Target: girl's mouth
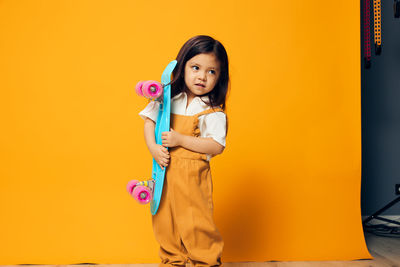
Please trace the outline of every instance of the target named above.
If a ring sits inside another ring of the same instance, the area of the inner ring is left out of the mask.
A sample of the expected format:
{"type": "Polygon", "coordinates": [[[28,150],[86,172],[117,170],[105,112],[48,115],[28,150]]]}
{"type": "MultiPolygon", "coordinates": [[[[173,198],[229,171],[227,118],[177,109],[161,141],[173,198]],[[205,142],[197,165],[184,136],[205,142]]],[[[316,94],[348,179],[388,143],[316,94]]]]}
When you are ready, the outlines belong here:
{"type": "Polygon", "coordinates": [[[204,89],[205,85],[201,84],[194,84],[197,86],[203,87],[204,89]]]}

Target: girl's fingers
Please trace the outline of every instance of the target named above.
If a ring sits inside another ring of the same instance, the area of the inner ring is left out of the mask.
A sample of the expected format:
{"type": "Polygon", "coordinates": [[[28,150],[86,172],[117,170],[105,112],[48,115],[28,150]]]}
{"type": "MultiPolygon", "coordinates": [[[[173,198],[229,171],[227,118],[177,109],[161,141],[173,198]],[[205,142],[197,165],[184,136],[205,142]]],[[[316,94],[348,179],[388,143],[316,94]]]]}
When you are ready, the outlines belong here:
{"type": "Polygon", "coordinates": [[[161,168],[163,171],[164,169],[164,167],[168,166],[169,160],[167,159],[162,159],[158,161],[157,162],[161,168]]]}
{"type": "Polygon", "coordinates": [[[161,166],[159,167],[163,167],[162,168],[166,166],[166,163],[164,161],[160,161],[159,165],[161,166]]]}

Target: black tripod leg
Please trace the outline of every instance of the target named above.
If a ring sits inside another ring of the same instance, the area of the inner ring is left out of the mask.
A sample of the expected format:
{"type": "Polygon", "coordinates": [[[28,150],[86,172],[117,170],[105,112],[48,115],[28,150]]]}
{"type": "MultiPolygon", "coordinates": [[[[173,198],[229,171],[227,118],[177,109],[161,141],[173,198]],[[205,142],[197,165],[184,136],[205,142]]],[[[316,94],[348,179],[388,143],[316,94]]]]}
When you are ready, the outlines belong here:
{"type": "Polygon", "coordinates": [[[368,223],[370,221],[375,218],[382,213],[391,207],[395,204],[400,201],[400,196],[398,197],[389,203],[381,209],[379,210],[375,213],[364,220],[363,223],[364,224],[368,223]]]}

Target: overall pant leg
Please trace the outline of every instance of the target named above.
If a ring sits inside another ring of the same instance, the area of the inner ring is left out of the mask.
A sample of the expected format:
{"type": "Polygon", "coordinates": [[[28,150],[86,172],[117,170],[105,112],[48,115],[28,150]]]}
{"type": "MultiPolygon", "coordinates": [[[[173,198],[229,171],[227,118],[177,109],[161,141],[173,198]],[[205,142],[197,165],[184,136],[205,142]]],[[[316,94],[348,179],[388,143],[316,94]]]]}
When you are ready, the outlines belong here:
{"type": "Polygon", "coordinates": [[[187,253],[183,245],[177,227],[173,199],[171,190],[170,171],[173,167],[169,166],[165,177],[162,197],[159,208],[156,214],[152,216],[153,229],[155,237],[160,246],[159,255],[161,259],[160,267],[163,266],[185,266],[187,259],[186,255],[187,253]]]}
{"type": "Polygon", "coordinates": [[[214,222],[213,217],[212,183],[210,167],[207,161],[199,159],[179,159],[178,165],[179,175],[179,182],[173,183],[174,187],[172,189],[174,197],[174,203],[176,211],[176,223],[185,248],[186,248],[190,262],[195,266],[221,266],[221,256],[224,244],[221,236],[214,222]]]}

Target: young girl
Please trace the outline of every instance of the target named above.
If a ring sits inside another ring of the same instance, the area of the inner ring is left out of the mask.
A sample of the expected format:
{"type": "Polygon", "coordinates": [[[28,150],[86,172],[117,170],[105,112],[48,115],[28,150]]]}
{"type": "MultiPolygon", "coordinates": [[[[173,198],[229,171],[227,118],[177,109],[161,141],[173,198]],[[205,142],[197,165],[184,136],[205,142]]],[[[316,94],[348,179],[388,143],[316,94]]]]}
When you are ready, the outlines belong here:
{"type": "Polygon", "coordinates": [[[208,36],[194,36],[184,44],[177,56],[177,65],[173,73],[173,79],[171,83],[171,131],[162,133],[162,145],[156,145],[154,132],[159,106],[159,102],[151,101],[139,115],[144,119],[144,132],[146,144],[153,157],[162,168],[167,167],[162,197],[158,212],[152,217],[153,227],[156,239],[160,245],[161,266],[184,266],[188,262],[195,266],[221,266],[221,255],[223,248],[223,240],[214,223],[213,216],[212,183],[209,161],[211,157],[222,153],[224,149],[227,126],[226,116],[224,112],[229,80],[228,61],[226,50],[220,42],[208,36]]]}

